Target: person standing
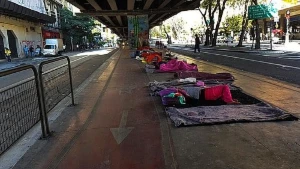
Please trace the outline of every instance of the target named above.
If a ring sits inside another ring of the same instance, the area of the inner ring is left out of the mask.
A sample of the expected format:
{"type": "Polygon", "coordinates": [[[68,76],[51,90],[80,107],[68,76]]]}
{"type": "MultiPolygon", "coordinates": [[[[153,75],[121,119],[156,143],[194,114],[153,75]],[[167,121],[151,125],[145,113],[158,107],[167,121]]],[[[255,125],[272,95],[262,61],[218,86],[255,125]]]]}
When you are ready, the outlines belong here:
{"type": "Polygon", "coordinates": [[[200,40],[198,35],[196,33],[195,37],[196,35],[195,41],[195,45],[194,52],[195,54],[197,49],[199,53],[200,51],[200,40]]]}
{"type": "Polygon", "coordinates": [[[11,62],[11,52],[9,48],[5,48],[5,55],[7,59],[8,62],[11,62]]]}
{"type": "Polygon", "coordinates": [[[26,44],[23,49],[26,59],[27,57],[28,59],[29,49],[26,44]]]}
{"type": "Polygon", "coordinates": [[[29,49],[30,55],[30,57],[33,57],[34,52],[34,48],[32,44],[29,49]]]}
{"type": "Polygon", "coordinates": [[[36,55],[41,56],[41,47],[38,45],[37,44],[36,51],[36,55]]]}

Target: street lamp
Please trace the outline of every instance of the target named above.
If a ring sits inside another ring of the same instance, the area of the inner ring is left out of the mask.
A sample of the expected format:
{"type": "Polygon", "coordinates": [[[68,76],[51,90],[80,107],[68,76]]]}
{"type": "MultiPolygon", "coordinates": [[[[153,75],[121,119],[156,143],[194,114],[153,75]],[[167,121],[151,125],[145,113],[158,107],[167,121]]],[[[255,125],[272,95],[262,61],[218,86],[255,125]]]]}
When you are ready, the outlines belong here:
{"type": "Polygon", "coordinates": [[[189,29],[191,30],[191,47],[193,45],[192,41],[193,37],[193,28],[189,29]]]}
{"type": "Polygon", "coordinates": [[[285,44],[288,44],[289,42],[289,26],[290,12],[288,9],[286,12],[286,22],[287,20],[286,24],[287,22],[286,27],[287,25],[286,29],[285,44]]]}
{"type": "Polygon", "coordinates": [[[228,47],[228,42],[227,27],[228,29],[229,25],[228,23],[224,23],[226,24],[224,25],[226,29],[225,32],[226,37],[225,35],[226,39],[227,37],[226,42],[227,40],[227,45],[228,47]]]}

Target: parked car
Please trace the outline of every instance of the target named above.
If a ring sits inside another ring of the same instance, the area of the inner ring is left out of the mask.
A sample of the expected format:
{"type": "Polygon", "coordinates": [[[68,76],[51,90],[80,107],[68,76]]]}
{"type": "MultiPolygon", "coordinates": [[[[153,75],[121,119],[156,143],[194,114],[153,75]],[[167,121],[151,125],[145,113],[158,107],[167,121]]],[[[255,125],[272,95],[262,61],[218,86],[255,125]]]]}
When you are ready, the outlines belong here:
{"type": "Polygon", "coordinates": [[[233,43],[233,38],[231,37],[227,37],[227,40],[226,38],[225,43],[233,43]]]}
{"type": "Polygon", "coordinates": [[[48,55],[51,56],[55,56],[60,55],[63,51],[64,50],[63,47],[63,43],[62,39],[46,39],[45,42],[46,43],[43,50],[42,51],[43,55],[48,56],[48,55]]]}
{"type": "Polygon", "coordinates": [[[280,41],[279,37],[273,37],[272,39],[273,43],[277,44],[278,42],[279,44],[279,39],[280,41]]]}

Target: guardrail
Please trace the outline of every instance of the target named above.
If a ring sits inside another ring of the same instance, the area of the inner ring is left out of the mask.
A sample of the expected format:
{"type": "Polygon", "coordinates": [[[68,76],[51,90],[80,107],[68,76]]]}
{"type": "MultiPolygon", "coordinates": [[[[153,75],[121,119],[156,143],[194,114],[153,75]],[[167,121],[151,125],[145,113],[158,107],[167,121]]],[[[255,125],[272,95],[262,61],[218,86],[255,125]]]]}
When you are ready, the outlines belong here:
{"type": "Polygon", "coordinates": [[[38,70],[32,65],[26,65],[2,71],[0,71],[0,78],[6,78],[11,75],[25,71],[32,70],[34,76],[11,85],[0,89],[0,155],[4,152],[38,122],[41,121],[42,137],[44,138],[51,134],[48,121],[47,113],[52,109],[63,99],[71,94],[72,101],[72,105],[75,105],[71,70],[71,63],[69,57],[65,56],[45,61],[40,63],[38,70]],[[44,71],[45,66],[52,66],[51,63],[57,62],[63,60],[67,60],[67,63],[61,65],[61,66],[48,69],[44,71]]]}
{"type": "Polygon", "coordinates": [[[45,127],[44,120],[45,119],[43,110],[42,105],[41,93],[39,89],[39,84],[38,75],[37,71],[35,67],[31,65],[24,65],[11,69],[0,71],[0,77],[4,78],[11,75],[21,72],[26,71],[31,69],[34,75],[34,77],[29,78],[7,87],[0,89],[0,155],[5,151],[31,128],[39,121],[41,120],[42,136],[46,137],[45,127]]]}
{"type": "MultiPolygon", "coordinates": [[[[71,69],[71,65],[69,57],[65,56],[61,57],[45,61],[40,63],[39,68],[39,75],[41,91],[44,112],[47,113],[57,105],[60,101],[66,97],[71,93],[72,105],[75,105],[74,98],[73,87],[71,69]],[[47,64],[48,66],[52,63],[64,60],[65,59],[67,60],[67,64],[64,64],[58,67],[45,71],[43,71],[43,69],[47,64]]],[[[45,116],[46,130],[47,134],[50,134],[50,131],[47,116],[45,116]]]]}

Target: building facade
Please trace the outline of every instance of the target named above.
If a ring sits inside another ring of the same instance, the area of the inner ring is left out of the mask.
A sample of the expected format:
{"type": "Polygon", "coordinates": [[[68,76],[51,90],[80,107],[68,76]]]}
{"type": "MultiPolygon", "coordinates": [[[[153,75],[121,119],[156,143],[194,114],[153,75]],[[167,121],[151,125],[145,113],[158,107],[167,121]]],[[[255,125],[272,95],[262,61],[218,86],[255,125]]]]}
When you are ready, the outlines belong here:
{"type": "Polygon", "coordinates": [[[21,1],[17,0],[1,0],[0,3],[0,55],[0,59],[5,59],[4,48],[8,48],[11,50],[13,58],[24,57],[23,47],[32,45],[35,49],[37,45],[42,45],[43,43],[42,32],[41,28],[43,24],[55,22],[55,18],[46,15],[45,7],[42,0],[25,0],[21,1]]]}
{"type": "Polygon", "coordinates": [[[61,28],[60,11],[62,8],[63,7],[62,0],[44,0],[46,14],[56,19],[57,20],[53,23],[44,24],[42,28],[42,36],[45,41],[45,39],[56,38],[62,38],[61,28]]]}

